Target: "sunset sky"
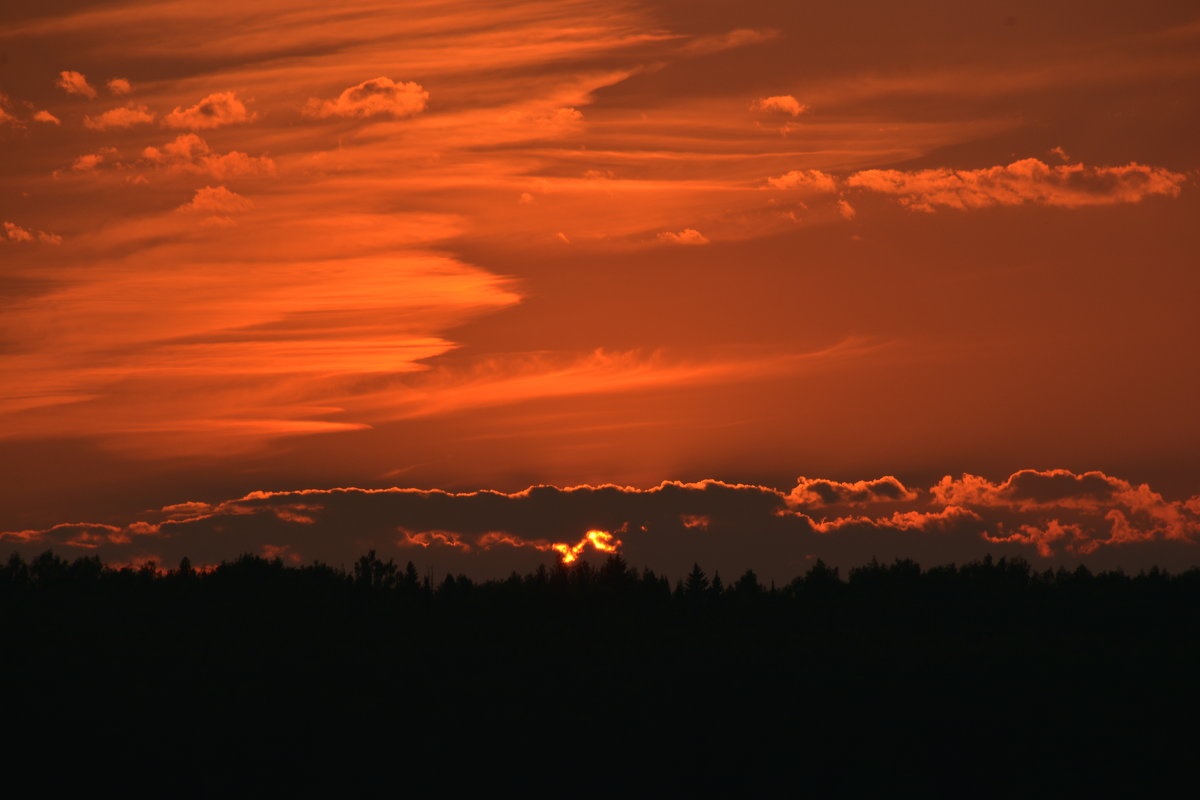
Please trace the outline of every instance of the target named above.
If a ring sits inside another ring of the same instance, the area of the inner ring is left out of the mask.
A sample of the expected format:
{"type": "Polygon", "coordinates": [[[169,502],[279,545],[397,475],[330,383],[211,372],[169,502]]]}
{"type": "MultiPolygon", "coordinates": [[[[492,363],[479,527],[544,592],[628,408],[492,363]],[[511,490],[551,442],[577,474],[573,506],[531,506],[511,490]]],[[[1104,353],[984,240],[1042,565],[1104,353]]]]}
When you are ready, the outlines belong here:
{"type": "Polygon", "coordinates": [[[218,561],[244,552],[344,564],[372,546],[386,556],[490,575],[554,561],[553,543],[579,543],[590,528],[613,533],[630,562],[678,572],[694,561],[786,579],[819,557],[841,564],[909,556],[931,563],[1018,554],[1040,565],[1200,565],[1200,184],[1200,10],[1193,1],[1083,2],[584,0],[345,2],[178,0],[151,3],[8,0],[0,24],[0,550],[100,556],[112,563],[218,561]]]}

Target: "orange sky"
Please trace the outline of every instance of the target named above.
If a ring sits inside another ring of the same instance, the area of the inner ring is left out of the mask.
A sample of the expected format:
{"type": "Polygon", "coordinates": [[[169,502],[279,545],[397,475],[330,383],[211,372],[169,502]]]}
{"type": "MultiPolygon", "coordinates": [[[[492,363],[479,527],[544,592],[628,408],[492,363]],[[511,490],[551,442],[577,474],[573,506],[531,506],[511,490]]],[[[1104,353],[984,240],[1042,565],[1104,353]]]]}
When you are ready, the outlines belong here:
{"type": "MultiPolygon", "coordinates": [[[[57,524],[158,525],[180,503],[201,503],[218,517],[253,493],[354,487],[516,493],[531,485],[654,487],[665,481],[743,483],[776,503],[805,480],[868,481],[890,474],[916,494],[895,508],[841,508],[831,519],[895,520],[892,514],[977,514],[964,535],[978,548],[1031,526],[1074,558],[1096,554],[1079,543],[1102,537],[1122,554],[1120,512],[1143,542],[1200,537],[1198,243],[1200,13],[1192,2],[839,3],[566,0],[303,3],[291,0],[128,3],[14,0],[0,12],[0,425],[0,536],[20,545],[96,549],[47,531],[57,524]],[[1003,522],[933,490],[944,474],[1003,484],[1021,470],[1099,472],[1160,500],[1097,507],[1082,521],[1077,505],[1025,507],[1003,522]]],[[[591,525],[644,525],[617,512],[565,520],[557,533],[525,518],[486,529],[540,541],[578,542],[591,525]]],[[[291,547],[303,557],[353,557],[359,542],[306,550],[284,531],[240,549],[291,547]]],[[[789,544],[777,556],[729,541],[722,557],[736,563],[807,556],[789,544]]],[[[398,509],[379,521],[381,537],[403,551],[414,530],[398,509]]],[[[864,542],[837,550],[847,559],[916,546],[864,542]]],[[[237,540],[210,549],[211,559],[240,553],[237,540]]],[[[127,556],[178,555],[149,545],[127,556]]],[[[1200,561],[1185,546],[1162,558],[1200,561]]],[[[686,502],[669,514],[704,517],[686,502]]]]}

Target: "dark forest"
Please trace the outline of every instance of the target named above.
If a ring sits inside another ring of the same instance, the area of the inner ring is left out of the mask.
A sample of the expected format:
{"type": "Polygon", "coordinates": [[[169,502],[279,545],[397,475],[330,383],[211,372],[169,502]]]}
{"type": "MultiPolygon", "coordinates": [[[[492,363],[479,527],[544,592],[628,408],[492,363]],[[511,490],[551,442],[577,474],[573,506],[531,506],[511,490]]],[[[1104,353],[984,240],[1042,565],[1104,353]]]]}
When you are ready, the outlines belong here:
{"type": "Polygon", "coordinates": [[[68,561],[48,552],[27,562],[15,555],[0,570],[7,717],[16,741],[9,763],[42,770],[50,782],[104,774],[168,780],[179,794],[269,794],[291,789],[360,793],[447,790],[483,784],[550,792],[653,791],[671,795],[728,791],[875,792],[1017,796],[1143,791],[1191,763],[1194,735],[1185,727],[1197,696],[1200,569],[1176,574],[1035,570],[1024,560],[990,560],[924,569],[909,561],[870,565],[842,575],[820,563],[785,586],[763,586],[752,572],[728,580],[697,567],[678,581],[629,567],[619,556],[485,582],[447,575],[438,580],[368,553],[348,571],[324,565],[296,566],[248,555],[210,570],[105,567],[97,558],[68,561]]]}

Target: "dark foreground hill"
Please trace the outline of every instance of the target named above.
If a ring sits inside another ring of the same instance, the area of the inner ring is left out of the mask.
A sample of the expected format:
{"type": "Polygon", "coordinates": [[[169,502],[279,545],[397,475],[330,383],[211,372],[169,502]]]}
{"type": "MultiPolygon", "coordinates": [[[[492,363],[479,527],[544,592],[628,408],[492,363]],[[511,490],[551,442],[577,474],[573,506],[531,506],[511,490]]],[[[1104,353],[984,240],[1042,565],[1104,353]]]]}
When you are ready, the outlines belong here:
{"type": "Polygon", "coordinates": [[[511,787],[548,794],[696,794],[765,792],[851,796],[870,793],[1017,797],[1146,793],[1181,775],[1194,782],[1200,642],[1200,574],[1035,572],[1023,561],[991,561],[923,570],[909,561],[854,570],[844,579],[820,565],[783,588],[763,587],[750,573],[726,585],[698,569],[678,584],[630,568],[616,556],[600,566],[578,564],[481,584],[459,577],[436,582],[368,555],[348,574],[320,564],[301,568],[247,556],[209,572],[105,569],[97,560],[65,561],[48,553],[28,563],[14,556],[0,572],[7,775],[36,775],[44,789],[69,780],[186,795],[417,794],[511,787]]]}

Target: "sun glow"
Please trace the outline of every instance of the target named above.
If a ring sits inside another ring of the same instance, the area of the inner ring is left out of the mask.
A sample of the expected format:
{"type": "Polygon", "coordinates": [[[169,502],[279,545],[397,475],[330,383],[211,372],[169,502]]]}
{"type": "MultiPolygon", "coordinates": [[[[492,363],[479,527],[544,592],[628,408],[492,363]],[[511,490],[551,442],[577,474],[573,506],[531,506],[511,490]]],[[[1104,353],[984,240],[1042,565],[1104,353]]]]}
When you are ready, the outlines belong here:
{"type": "Polygon", "coordinates": [[[563,564],[568,565],[575,563],[589,544],[597,551],[611,553],[617,553],[622,543],[621,540],[615,538],[611,532],[595,529],[591,529],[585,534],[584,538],[574,545],[563,543],[556,543],[550,548],[559,553],[563,564]]]}

